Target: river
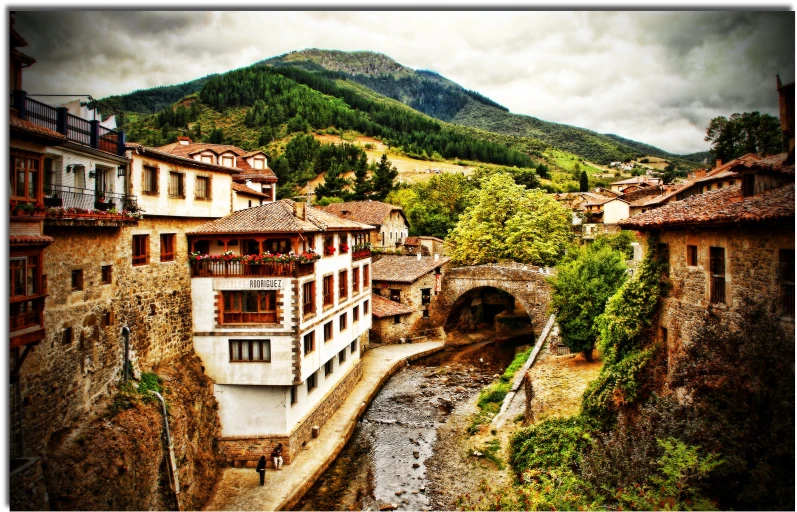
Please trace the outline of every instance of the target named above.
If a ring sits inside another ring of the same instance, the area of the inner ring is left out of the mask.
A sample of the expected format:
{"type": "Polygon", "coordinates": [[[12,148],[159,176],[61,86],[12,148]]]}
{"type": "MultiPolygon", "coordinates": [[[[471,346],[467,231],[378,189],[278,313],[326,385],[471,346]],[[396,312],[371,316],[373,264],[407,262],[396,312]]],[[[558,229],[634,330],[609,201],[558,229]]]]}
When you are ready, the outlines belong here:
{"type": "Polygon", "coordinates": [[[441,449],[438,432],[455,408],[465,406],[489,383],[509,365],[517,352],[528,348],[530,339],[526,337],[497,342],[485,342],[463,347],[451,348],[415,362],[395,374],[377,395],[358,424],[354,434],[336,460],[297,504],[294,510],[372,510],[387,509],[391,503],[401,510],[414,510],[451,508],[449,497],[445,495],[446,484],[436,472],[427,470],[428,460],[441,449]]]}

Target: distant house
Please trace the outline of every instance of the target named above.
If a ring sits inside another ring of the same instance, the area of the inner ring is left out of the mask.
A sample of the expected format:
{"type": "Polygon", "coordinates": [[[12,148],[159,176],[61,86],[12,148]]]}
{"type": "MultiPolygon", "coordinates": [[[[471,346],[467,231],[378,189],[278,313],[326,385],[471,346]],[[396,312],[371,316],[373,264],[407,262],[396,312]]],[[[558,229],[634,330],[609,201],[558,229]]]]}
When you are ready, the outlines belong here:
{"type": "Polygon", "coordinates": [[[436,254],[444,255],[446,250],[444,240],[436,237],[428,236],[407,236],[404,241],[404,247],[407,252],[414,255],[419,253],[425,256],[436,254]]]}
{"type": "MultiPolygon", "coordinates": [[[[628,188],[632,186],[640,187],[641,186],[645,186],[660,185],[662,182],[661,178],[653,178],[645,176],[640,176],[614,182],[610,184],[610,190],[614,192],[623,193],[628,188]]],[[[623,170],[631,170],[631,168],[626,169],[624,166],[623,170]]]]}
{"type": "Polygon", "coordinates": [[[407,219],[401,207],[377,201],[367,200],[331,204],[320,209],[339,217],[374,226],[373,230],[368,233],[369,241],[375,246],[394,248],[402,245],[405,238],[408,234],[409,226],[407,219]]]}
{"type": "Polygon", "coordinates": [[[386,308],[380,311],[381,317],[374,314],[371,340],[383,343],[398,343],[401,337],[407,338],[427,334],[438,334],[440,326],[433,323],[430,317],[429,309],[438,292],[450,258],[437,256],[423,256],[419,254],[415,256],[384,256],[373,263],[372,293],[403,306],[405,308],[386,308]]]}

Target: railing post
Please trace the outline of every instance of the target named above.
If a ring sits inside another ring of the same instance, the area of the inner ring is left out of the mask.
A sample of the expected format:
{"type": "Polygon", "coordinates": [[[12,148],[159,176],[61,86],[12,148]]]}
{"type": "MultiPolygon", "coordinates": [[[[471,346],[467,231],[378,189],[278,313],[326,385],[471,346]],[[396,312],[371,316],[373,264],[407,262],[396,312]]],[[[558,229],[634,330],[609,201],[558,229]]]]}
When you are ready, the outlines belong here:
{"type": "Polygon", "coordinates": [[[26,102],[27,92],[23,90],[15,90],[13,94],[14,94],[14,106],[17,109],[19,118],[25,120],[27,119],[26,112],[26,102]]]}
{"type": "Polygon", "coordinates": [[[125,130],[118,130],[118,153],[120,156],[124,156],[125,154],[126,135],[124,131],[125,130]]]}
{"type": "Polygon", "coordinates": [[[90,146],[96,149],[98,148],[99,134],[99,120],[91,120],[90,123],[90,146]]]}
{"type": "Polygon", "coordinates": [[[68,111],[67,107],[56,107],[57,114],[56,125],[56,131],[66,136],[67,135],[68,125],[67,117],[68,111]]]}

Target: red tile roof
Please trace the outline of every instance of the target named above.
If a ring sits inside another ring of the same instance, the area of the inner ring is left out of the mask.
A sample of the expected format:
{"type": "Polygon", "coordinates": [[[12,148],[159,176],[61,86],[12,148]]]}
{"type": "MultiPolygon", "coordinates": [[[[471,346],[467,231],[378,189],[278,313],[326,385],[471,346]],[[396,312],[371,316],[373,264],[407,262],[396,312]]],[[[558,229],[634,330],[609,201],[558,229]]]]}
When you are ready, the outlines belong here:
{"type": "Polygon", "coordinates": [[[407,246],[415,246],[420,245],[420,241],[419,237],[415,236],[409,236],[404,238],[404,245],[407,246]]]}
{"type": "Polygon", "coordinates": [[[410,307],[372,293],[372,315],[378,318],[384,318],[393,316],[413,313],[415,310],[410,307]]]}
{"type": "Polygon", "coordinates": [[[260,192],[250,188],[245,185],[238,183],[232,182],[232,189],[237,192],[259,197],[271,198],[271,195],[260,192]]]}
{"type": "Polygon", "coordinates": [[[339,218],[333,215],[312,207],[307,207],[307,220],[303,220],[294,214],[294,201],[287,199],[269,203],[236,212],[202,225],[191,231],[192,234],[229,233],[282,233],[321,232],[329,230],[371,230],[373,226],[339,218]]]}
{"type": "Polygon", "coordinates": [[[34,244],[51,243],[55,240],[52,237],[44,235],[10,235],[10,244],[34,244]]]}
{"type": "Polygon", "coordinates": [[[320,207],[325,211],[343,218],[349,219],[376,226],[380,226],[389,216],[391,212],[398,211],[406,222],[406,217],[401,207],[377,201],[367,200],[339,203],[333,203],[325,207],[320,207]]]}
{"type": "Polygon", "coordinates": [[[757,222],[793,218],[795,213],[795,183],[774,189],[750,197],[742,197],[740,186],[736,185],[692,196],[634,216],[618,223],[622,228],[637,229],[657,229],[661,227],[682,225],[728,223],[757,222]]]}
{"type": "Polygon", "coordinates": [[[43,136],[51,139],[66,140],[65,136],[55,131],[28,121],[12,116],[10,118],[10,128],[13,130],[17,130],[31,133],[37,135],[43,136]]]}
{"type": "Polygon", "coordinates": [[[372,264],[373,268],[372,281],[396,282],[411,283],[424,275],[445,264],[451,259],[447,257],[440,257],[438,261],[434,261],[434,256],[424,256],[419,260],[414,256],[401,256],[390,255],[382,257],[372,264]]]}
{"type": "Polygon", "coordinates": [[[263,152],[258,150],[254,151],[247,151],[232,145],[222,144],[198,143],[191,143],[185,144],[178,142],[165,145],[153,149],[163,153],[193,159],[192,155],[208,150],[218,155],[229,152],[233,153],[239,158],[236,158],[236,168],[253,175],[247,179],[276,178],[272,170],[268,168],[264,169],[253,169],[245,159],[256,154],[262,154],[268,156],[263,152]]]}
{"type": "Polygon", "coordinates": [[[205,163],[194,159],[177,155],[162,152],[158,149],[144,146],[138,143],[131,143],[129,142],[125,144],[126,149],[129,149],[156,159],[177,162],[182,164],[218,172],[223,172],[237,177],[240,173],[240,169],[205,163]]]}

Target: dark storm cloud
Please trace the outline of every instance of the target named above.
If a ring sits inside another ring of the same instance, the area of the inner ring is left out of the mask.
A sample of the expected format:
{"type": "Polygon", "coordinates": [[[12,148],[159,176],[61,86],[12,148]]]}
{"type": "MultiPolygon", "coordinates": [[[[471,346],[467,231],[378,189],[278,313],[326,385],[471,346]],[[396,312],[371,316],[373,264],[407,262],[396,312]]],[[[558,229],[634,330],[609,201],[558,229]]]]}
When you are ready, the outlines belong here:
{"type": "Polygon", "coordinates": [[[153,86],[174,84],[247,65],[275,55],[311,47],[345,50],[370,50],[383,53],[406,66],[433,70],[504,105],[514,112],[640,140],[674,152],[693,152],[707,148],[702,136],[711,117],[756,110],[777,115],[776,73],[786,82],[794,80],[794,12],[413,12],[407,11],[275,12],[202,12],[66,11],[62,12],[18,12],[16,29],[31,43],[24,51],[39,62],[25,72],[25,88],[42,92],[84,92],[100,97],[153,86]]]}

